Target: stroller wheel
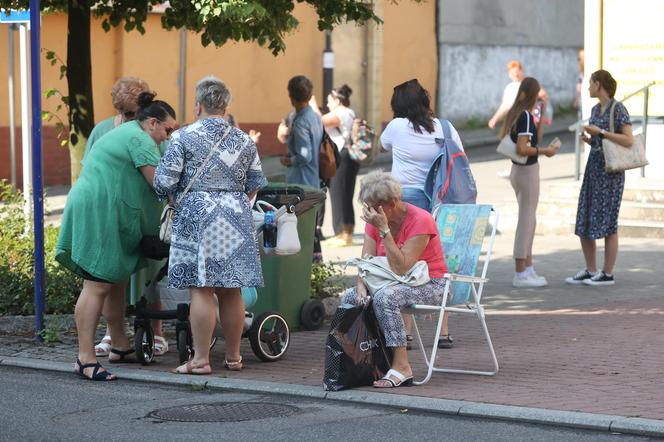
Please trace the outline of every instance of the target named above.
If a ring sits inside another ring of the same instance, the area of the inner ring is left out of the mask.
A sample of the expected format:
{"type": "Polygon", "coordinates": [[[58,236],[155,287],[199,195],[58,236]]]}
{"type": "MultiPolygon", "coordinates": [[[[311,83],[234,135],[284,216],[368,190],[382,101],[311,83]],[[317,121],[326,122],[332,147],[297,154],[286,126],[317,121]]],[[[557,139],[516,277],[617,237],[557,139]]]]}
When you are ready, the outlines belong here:
{"type": "Polygon", "coordinates": [[[252,324],[249,334],[249,338],[253,352],[261,360],[267,362],[273,362],[279,360],[287,351],[290,341],[290,333],[288,325],[285,320],[279,313],[273,312],[265,312],[257,317],[252,324]]]}
{"type": "Polygon", "coordinates": [[[149,365],[154,359],[154,336],[151,327],[145,328],[140,326],[135,329],[134,346],[137,359],[142,365],[149,365]]]}
{"type": "Polygon", "coordinates": [[[186,362],[192,357],[194,353],[190,334],[187,329],[180,329],[177,334],[177,347],[180,365],[186,362]]]}

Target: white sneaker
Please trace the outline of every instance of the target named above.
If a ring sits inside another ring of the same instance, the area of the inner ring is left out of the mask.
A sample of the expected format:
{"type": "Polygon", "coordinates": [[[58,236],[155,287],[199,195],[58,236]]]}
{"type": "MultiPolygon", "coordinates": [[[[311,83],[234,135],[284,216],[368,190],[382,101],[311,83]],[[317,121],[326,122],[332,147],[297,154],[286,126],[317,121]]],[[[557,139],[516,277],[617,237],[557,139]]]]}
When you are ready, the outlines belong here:
{"type": "Polygon", "coordinates": [[[529,276],[533,279],[538,281],[542,283],[544,287],[545,286],[549,284],[548,283],[545,277],[538,275],[533,269],[531,272],[530,270],[529,276]]]}
{"type": "Polygon", "coordinates": [[[535,278],[530,275],[523,277],[515,275],[512,282],[513,287],[520,288],[533,288],[546,286],[548,284],[544,278],[538,279],[535,278]]]}

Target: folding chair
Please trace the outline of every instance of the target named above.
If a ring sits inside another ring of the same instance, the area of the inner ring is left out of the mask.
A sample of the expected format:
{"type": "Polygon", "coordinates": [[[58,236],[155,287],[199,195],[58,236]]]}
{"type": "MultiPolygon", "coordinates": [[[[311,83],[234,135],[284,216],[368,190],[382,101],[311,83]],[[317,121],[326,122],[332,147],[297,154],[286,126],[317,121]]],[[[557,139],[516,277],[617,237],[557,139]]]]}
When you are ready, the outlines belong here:
{"type": "Polygon", "coordinates": [[[483,288],[488,279],[486,277],[494,243],[498,216],[497,210],[490,205],[461,204],[457,205],[446,204],[439,207],[434,214],[449,272],[445,274],[446,281],[441,305],[412,305],[403,311],[405,314],[439,313],[431,352],[427,354],[416,322],[413,316],[413,325],[417,343],[423,354],[428,370],[424,379],[413,383],[420,385],[428,382],[434,372],[439,372],[484,375],[494,375],[500,370],[485,320],[484,308],[481,303],[483,288]],[[436,367],[435,362],[445,312],[475,315],[480,321],[493,364],[493,371],[466,370],[436,367]],[[480,276],[475,276],[489,218],[493,217],[489,242],[480,276]],[[451,306],[446,306],[451,295],[451,306]]]}

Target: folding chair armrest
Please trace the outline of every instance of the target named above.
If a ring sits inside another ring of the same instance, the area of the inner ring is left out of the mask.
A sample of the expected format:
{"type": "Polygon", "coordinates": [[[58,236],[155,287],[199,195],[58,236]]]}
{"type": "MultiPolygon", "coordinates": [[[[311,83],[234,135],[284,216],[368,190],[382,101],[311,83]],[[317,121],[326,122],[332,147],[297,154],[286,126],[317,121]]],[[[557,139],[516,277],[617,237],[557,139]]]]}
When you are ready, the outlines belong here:
{"type": "Polygon", "coordinates": [[[446,273],[443,277],[451,281],[465,282],[472,283],[484,283],[488,282],[488,278],[484,278],[475,276],[471,276],[458,274],[446,273]]]}

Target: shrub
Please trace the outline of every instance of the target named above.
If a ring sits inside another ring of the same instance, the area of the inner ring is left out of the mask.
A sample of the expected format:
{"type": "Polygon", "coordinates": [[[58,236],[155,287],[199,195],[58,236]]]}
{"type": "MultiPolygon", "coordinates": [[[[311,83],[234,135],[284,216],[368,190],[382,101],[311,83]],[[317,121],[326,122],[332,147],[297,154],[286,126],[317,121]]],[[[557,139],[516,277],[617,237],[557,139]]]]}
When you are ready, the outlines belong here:
{"type": "MultiPolygon", "coordinates": [[[[3,180],[0,184],[0,315],[27,315],[34,314],[34,258],[33,253],[34,239],[33,232],[24,233],[25,223],[22,208],[23,197],[21,193],[13,189],[3,180]]],[[[82,282],[80,278],[59,265],[55,260],[55,249],[59,228],[47,225],[44,230],[46,285],[46,313],[72,313],[82,282]]]]}
{"type": "Polygon", "coordinates": [[[311,278],[311,298],[322,298],[334,296],[344,288],[343,281],[343,273],[339,267],[340,266],[330,263],[312,263],[311,278]]]}

